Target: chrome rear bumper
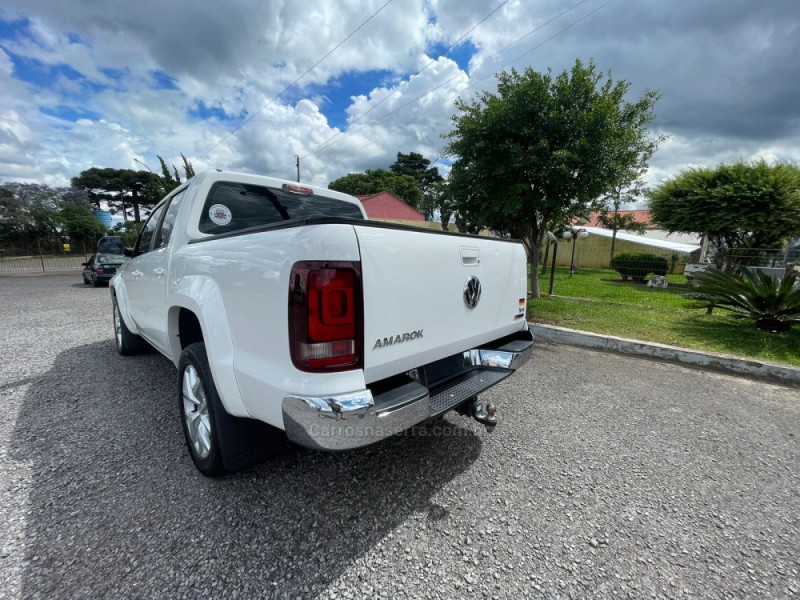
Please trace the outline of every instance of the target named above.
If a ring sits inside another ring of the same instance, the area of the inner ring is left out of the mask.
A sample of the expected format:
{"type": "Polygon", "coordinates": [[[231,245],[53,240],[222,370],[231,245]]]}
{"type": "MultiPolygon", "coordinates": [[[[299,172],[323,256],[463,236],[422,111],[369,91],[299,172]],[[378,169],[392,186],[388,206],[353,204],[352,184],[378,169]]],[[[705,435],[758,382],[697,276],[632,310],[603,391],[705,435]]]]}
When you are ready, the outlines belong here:
{"type": "Polygon", "coordinates": [[[369,389],[341,395],[313,397],[296,395],[289,395],[284,398],[282,406],[285,431],[290,440],[305,447],[322,450],[345,450],[361,447],[402,432],[434,416],[442,414],[500,382],[529,360],[533,349],[533,335],[526,330],[495,342],[463,353],[463,370],[441,384],[429,387],[412,380],[376,395],[369,389]]]}

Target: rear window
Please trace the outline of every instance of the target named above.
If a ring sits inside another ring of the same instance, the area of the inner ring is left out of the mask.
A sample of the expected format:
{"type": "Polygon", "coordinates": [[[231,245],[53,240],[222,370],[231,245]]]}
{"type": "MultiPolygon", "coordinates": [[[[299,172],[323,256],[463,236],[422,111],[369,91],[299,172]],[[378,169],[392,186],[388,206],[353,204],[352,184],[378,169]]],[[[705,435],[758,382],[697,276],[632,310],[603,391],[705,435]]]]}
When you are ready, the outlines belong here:
{"type": "Polygon", "coordinates": [[[338,217],[363,219],[363,214],[358,206],[348,202],[312,194],[299,194],[276,188],[229,182],[220,182],[213,185],[206,200],[199,224],[199,231],[209,234],[220,234],[258,226],[267,225],[289,220],[304,219],[314,217],[338,217]]]}
{"type": "Polygon", "coordinates": [[[110,254],[123,255],[125,250],[123,238],[117,237],[112,237],[104,237],[99,240],[97,249],[99,253],[110,254]]]}
{"type": "Polygon", "coordinates": [[[121,263],[127,260],[127,258],[123,256],[115,254],[111,255],[98,254],[95,259],[95,262],[98,264],[102,263],[105,264],[114,264],[121,263]]]}

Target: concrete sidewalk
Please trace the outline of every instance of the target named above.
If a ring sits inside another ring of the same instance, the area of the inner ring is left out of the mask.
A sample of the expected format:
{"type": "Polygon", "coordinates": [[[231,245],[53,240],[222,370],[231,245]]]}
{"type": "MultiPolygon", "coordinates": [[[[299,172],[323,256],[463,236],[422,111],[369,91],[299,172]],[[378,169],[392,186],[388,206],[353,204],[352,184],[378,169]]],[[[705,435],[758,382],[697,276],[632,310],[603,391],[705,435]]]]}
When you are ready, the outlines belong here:
{"type": "Polygon", "coordinates": [[[800,369],[794,367],[728,355],[684,348],[575,330],[561,327],[536,323],[528,323],[536,340],[559,344],[578,346],[594,349],[639,356],[662,361],[667,361],[751,377],[761,378],[788,384],[800,386],[800,369]]]}

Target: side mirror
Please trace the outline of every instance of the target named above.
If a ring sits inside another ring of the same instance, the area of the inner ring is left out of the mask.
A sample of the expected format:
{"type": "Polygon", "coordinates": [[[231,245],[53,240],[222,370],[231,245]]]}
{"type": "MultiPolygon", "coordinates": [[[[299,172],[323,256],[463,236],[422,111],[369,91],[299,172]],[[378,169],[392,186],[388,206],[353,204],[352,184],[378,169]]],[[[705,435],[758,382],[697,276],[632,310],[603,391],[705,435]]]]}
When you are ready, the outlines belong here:
{"type": "Polygon", "coordinates": [[[84,266],[89,266],[89,263],[87,262],[82,262],[81,265],[84,266]]]}

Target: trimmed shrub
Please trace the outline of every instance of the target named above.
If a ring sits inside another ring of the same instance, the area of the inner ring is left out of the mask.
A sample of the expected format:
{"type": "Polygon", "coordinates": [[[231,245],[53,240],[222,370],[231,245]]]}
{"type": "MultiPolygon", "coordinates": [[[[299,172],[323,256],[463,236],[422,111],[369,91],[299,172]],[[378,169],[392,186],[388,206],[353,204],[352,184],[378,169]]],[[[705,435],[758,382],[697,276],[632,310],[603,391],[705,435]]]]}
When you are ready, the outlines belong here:
{"type": "Polygon", "coordinates": [[[611,267],[621,274],[623,280],[631,279],[637,282],[643,282],[646,276],[651,273],[657,275],[666,276],[669,268],[667,259],[650,253],[642,252],[619,252],[612,258],[611,267]]]}

